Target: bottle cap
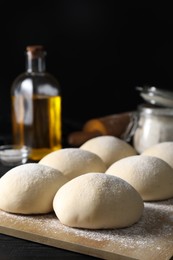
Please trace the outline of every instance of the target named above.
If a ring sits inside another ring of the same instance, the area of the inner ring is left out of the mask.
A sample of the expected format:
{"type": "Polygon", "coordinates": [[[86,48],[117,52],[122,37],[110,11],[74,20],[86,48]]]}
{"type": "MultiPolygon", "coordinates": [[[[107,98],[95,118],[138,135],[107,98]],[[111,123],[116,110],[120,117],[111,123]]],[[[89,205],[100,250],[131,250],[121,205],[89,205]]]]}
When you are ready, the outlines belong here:
{"type": "Polygon", "coordinates": [[[31,46],[27,46],[26,49],[27,53],[31,54],[33,57],[37,57],[41,55],[45,55],[45,51],[43,46],[41,45],[29,45],[31,46]]]}

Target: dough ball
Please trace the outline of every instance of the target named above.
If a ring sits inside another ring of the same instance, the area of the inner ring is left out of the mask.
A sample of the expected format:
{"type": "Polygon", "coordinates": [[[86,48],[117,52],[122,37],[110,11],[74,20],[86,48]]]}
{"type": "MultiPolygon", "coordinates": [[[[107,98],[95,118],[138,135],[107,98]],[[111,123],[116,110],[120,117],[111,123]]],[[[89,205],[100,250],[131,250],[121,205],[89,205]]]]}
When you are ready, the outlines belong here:
{"type": "Polygon", "coordinates": [[[171,142],[164,142],[156,144],[150,147],[143,151],[143,153],[141,155],[155,156],[165,161],[173,168],[173,142],[169,141],[171,142]]]}
{"type": "Polygon", "coordinates": [[[59,170],[70,180],[82,174],[93,171],[96,172],[104,172],[106,171],[106,167],[104,163],[101,158],[97,155],[91,152],[82,150],[78,148],[65,148],[50,153],[44,157],[39,161],[39,164],[47,165],[59,170]]]}
{"type": "Polygon", "coordinates": [[[53,211],[53,199],[57,191],[67,180],[60,171],[53,169],[53,168],[35,163],[29,163],[14,167],[3,175],[0,180],[0,209],[9,212],[13,213],[26,214],[36,214],[47,213],[53,211]]]}
{"type": "Polygon", "coordinates": [[[137,154],[136,150],[129,144],[122,140],[116,137],[112,136],[100,136],[90,139],[80,146],[80,149],[90,151],[96,154],[103,160],[107,167],[108,167],[116,161],[120,160],[120,159],[128,156],[135,155],[137,154]]]}
{"type": "Polygon", "coordinates": [[[140,194],[144,201],[154,201],[167,199],[173,197],[173,169],[164,161],[159,158],[150,156],[145,156],[137,155],[121,159],[113,164],[107,169],[106,174],[117,176],[123,179],[132,185],[140,194]]]}
{"type": "Polygon", "coordinates": [[[143,200],[137,191],[129,184],[120,178],[102,173],[96,173],[89,173],[77,177],[67,183],[57,191],[53,201],[53,207],[56,215],[62,224],[72,227],[91,229],[101,229],[120,228],[130,226],[139,220],[143,212],[143,200]]]}

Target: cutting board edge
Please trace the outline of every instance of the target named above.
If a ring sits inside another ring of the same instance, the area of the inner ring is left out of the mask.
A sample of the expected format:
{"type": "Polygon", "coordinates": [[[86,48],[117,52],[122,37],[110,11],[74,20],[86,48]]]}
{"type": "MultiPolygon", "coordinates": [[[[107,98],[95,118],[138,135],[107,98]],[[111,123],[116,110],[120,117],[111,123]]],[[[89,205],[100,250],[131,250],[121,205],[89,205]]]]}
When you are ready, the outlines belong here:
{"type": "Polygon", "coordinates": [[[77,253],[95,257],[107,260],[137,260],[137,258],[132,258],[128,256],[122,255],[99,249],[89,247],[70,242],[61,240],[57,240],[53,238],[48,238],[44,236],[40,236],[40,235],[27,232],[15,229],[13,229],[6,227],[0,226],[0,233],[6,235],[25,240],[38,243],[57,248],[70,251],[77,253]]]}

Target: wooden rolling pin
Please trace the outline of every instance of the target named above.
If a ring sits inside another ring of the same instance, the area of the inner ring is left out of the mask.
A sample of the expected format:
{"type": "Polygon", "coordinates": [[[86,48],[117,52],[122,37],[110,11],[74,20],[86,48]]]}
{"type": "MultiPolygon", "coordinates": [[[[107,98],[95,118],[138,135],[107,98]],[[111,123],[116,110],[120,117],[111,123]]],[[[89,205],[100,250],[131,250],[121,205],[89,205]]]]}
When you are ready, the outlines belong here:
{"type": "Polygon", "coordinates": [[[126,131],[129,126],[131,127],[130,124],[135,113],[131,112],[124,112],[124,113],[109,115],[104,117],[98,118],[94,118],[87,121],[84,125],[81,131],[74,132],[70,133],[68,137],[68,141],[69,145],[74,146],[79,146],[83,144],[86,141],[94,137],[104,135],[112,135],[121,138],[126,131]]]}

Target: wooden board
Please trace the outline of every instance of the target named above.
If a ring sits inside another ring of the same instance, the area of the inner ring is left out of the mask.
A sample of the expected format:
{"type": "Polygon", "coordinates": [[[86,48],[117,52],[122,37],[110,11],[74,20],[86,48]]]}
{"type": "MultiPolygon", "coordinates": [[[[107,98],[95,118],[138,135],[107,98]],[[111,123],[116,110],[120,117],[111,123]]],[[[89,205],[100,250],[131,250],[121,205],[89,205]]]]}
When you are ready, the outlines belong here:
{"type": "Polygon", "coordinates": [[[169,200],[149,203],[145,203],[144,213],[139,222],[128,228],[109,230],[85,230],[67,227],[61,224],[54,213],[45,215],[28,216],[24,216],[6,213],[7,212],[0,211],[0,231],[1,233],[28,240],[72,251],[105,259],[112,260],[140,259],[141,260],[163,260],[170,259],[173,255],[173,199],[169,200]]]}

